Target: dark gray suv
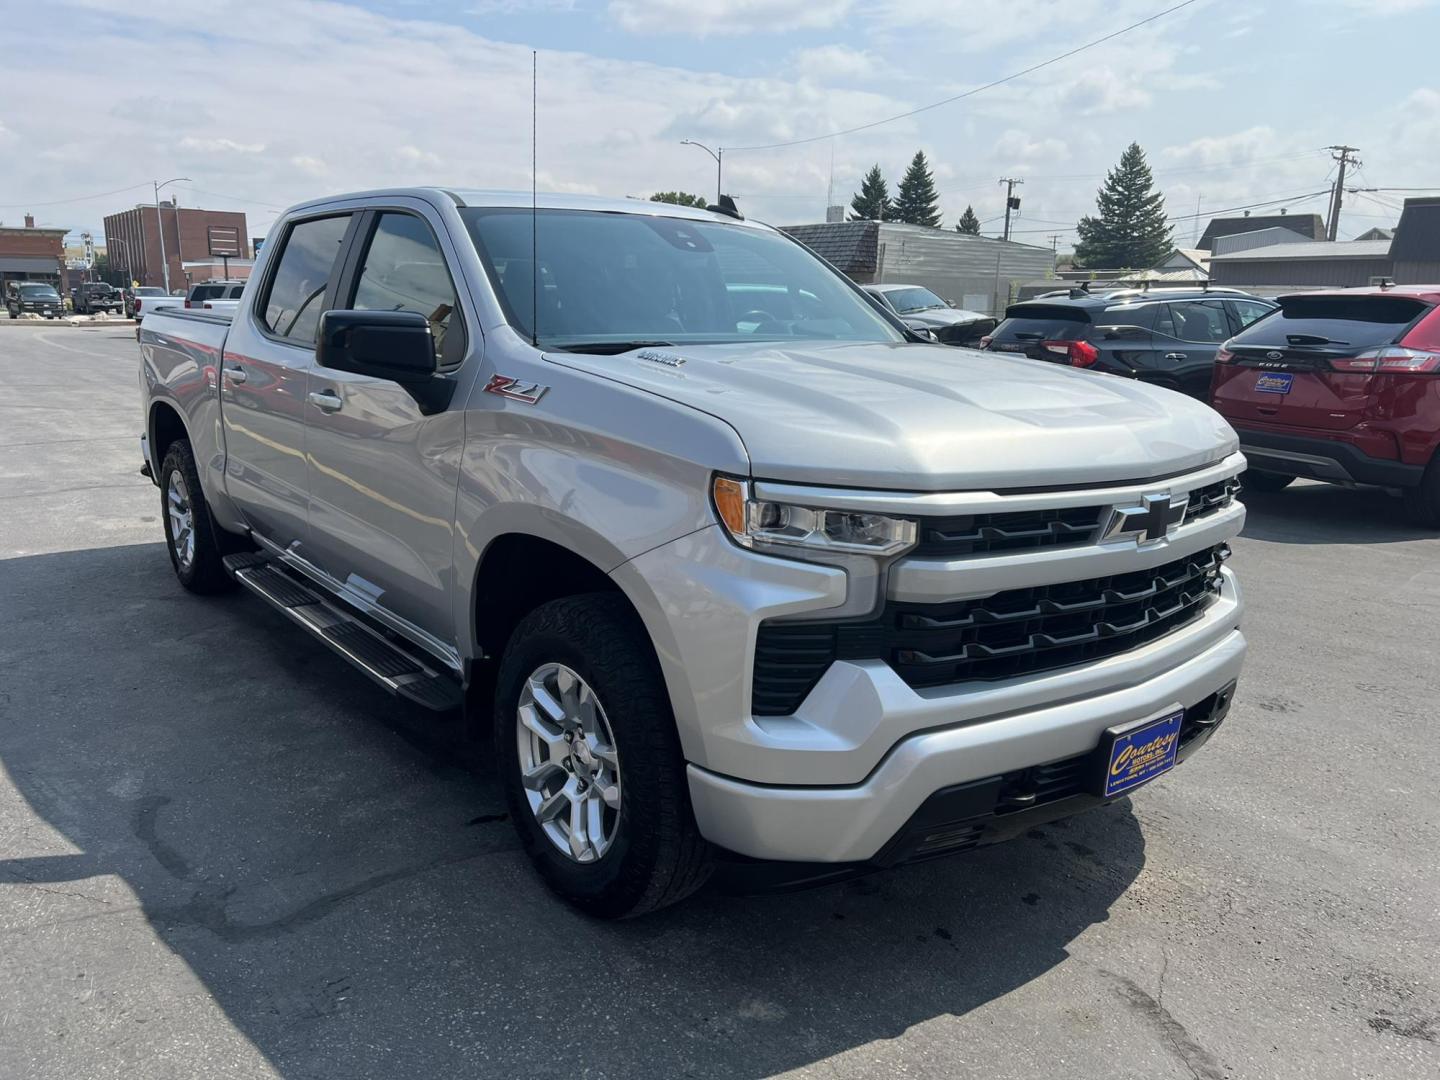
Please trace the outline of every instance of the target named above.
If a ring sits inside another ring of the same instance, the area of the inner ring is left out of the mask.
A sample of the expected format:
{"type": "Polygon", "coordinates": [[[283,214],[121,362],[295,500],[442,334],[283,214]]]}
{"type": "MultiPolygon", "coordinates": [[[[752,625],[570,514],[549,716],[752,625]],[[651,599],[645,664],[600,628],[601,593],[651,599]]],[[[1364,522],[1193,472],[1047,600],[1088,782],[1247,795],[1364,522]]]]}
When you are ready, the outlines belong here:
{"type": "Polygon", "coordinates": [[[1216,351],[1228,338],[1276,309],[1274,302],[1230,289],[1123,290],[1093,293],[1077,288],[1061,295],[1051,294],[1009,306],[1004,320],[980,346],[995,351],[1021,353],[1032,358],[1124,376],[1173,389],[1207,401],[1216,351]]]}

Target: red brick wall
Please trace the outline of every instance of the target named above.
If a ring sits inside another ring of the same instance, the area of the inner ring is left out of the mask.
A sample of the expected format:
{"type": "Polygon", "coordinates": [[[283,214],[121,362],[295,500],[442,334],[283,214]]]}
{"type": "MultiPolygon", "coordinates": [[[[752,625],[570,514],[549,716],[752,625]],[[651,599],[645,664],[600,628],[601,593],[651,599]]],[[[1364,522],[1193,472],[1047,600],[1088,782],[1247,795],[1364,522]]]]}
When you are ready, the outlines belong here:
{"type": "MultiPolygon", "coordinates": [[[[181,207],[178,211],[170,204],[161,202],[159,216],[164,232],[165,260],[169,265],[171,291],[185,287],[187,282],[181,261],[209,260],[208,229],[211,225],[238,228],[245,256],[250,254],[245,214],[239,212],[217,211],[181,207]]],[[[112,264],[119,269],[130,265],[132,277],[143,285],[164,287],[159,235],[156,227],[157,211],[152,205],[107,216],[104,221],[107,251],[112,264]],[[127,263],[127,251],[131,253],[127,263]]]]}
{"type": "Polygon", "coordinates": [[[63,244],[64,230],[30,229],[3,227],[0,231],[0,257],[47,257],[59,261],[63,254],[63,244]]]}

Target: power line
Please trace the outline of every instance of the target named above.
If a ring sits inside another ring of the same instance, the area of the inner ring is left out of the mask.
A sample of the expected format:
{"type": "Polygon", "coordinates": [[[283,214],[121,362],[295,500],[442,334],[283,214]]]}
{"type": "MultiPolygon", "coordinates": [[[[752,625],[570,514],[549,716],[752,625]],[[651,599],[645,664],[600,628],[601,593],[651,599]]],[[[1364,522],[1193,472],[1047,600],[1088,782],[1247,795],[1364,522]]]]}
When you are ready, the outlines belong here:
{"type": "Polygon", "coordinates": [[[63,205],[87,201],[150,186],[149,181],[117,189],[88,195],[65,199],[42,202],[29,202],[0,205],[0,209],[28,209],[63,205]]]}
{"type": "Polygon", "coordinates": [[[970,90],[893,116],[837,131],[805,138],[769,144],[725,148],[730,152],[769,150],[808,144],[871,129],[971,97],[1045,68],[1093,48],[1194,4],[1198,0],[1183,0],[1181,2],[1122,28],[1046,60],[970,90]]]}

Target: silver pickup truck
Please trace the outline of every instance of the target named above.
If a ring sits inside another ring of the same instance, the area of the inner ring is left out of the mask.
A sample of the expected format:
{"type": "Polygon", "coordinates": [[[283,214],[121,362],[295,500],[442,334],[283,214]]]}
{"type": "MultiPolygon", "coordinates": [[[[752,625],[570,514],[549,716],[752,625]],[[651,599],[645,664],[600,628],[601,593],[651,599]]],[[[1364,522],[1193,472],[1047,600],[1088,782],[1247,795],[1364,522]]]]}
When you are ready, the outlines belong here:
{"type": "Polygon", "coordinates": [[[1126,794],[1194,753],[1226,718],[1244,653],[1239,586],[1225,563],[1245,513],[1236,496],[1243,463],[1233,431],[1208,407],[1162,389],[1017,358],[925,344],[807,248],[732,209],[561,197],[407,188],[334,197],[294,207],[278,222],[232,319],[162,308],[144,319],[140,345],[146,467],[159,487],[171,562],[182,585],[202,594],[238,581],[396,696],[433,711],[463,709],[474,733],[491,740],[515,825],[539,872],[561,896],[603,917],[635,915],[685,897],[719,866],[748,880],[821,881],[984,845],[1126,794]]]}

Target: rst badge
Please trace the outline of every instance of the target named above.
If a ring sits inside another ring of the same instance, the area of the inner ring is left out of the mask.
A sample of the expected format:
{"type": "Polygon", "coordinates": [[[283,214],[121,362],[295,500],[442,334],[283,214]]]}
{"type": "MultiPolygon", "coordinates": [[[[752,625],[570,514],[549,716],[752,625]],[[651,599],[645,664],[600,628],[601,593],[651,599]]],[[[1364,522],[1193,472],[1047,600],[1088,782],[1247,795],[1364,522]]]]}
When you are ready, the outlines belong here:
{"type": "Polygon", "coordinates": [[[548,391],[550,386],[531,382],[523,382],[513,377],[495,374],[484,387],[485,392],[491,393],[534,406],[548,391]]]}

